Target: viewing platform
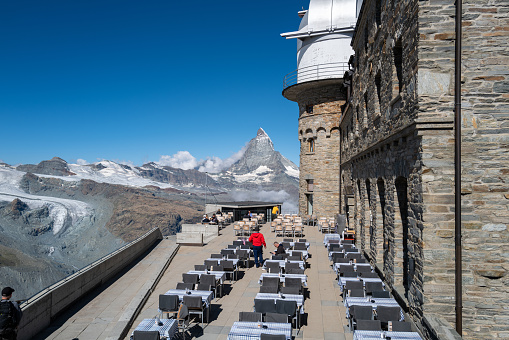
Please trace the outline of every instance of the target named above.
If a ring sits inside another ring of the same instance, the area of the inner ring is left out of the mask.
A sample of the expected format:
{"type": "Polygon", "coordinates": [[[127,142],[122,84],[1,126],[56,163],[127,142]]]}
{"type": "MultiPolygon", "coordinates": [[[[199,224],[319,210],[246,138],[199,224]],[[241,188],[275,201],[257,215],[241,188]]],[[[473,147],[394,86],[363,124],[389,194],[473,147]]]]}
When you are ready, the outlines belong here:
{"type": "MultiPolygon", "coordinates": [[[[93,291],[54,320],[36,339],[77,339],[81,340],[102,339],[128,339],[135,328],[143,319],[154,318],[158,313],[158,298],[182,280],[182,274],[194,269],[194,265],[201,264],[213,253],[217,253],[235,240],[232,224],[220,231],[220,235],[213,239],[203,247],[191,246],[177,246],[174,237],[162,240],[151,250],[129,268],[106,284],[93,291]],[[164,269],[164,263],[171,260],[168,267],[164,269]]],[[[323,243],[323,235],[315,226],[305,226],[304,236],[310,244],[309,252],[312,256],[307,260],[308,266],[305,272],[309,294],[304,303],[305,312],[300,331],[293,330],[294,339],[353,339],[353,334],[349,330],[340,290],[336,280],[336,276],[330,265],[327,250],[323,243]]],[[[253,311],[254,299],[259,290],[259,277],[265,270],[254,267],[240,269],[237,281],[225,283],[224,296],[212,299],[210,313],[210,323],[205,323],[203,330],[198,318],[191,322],[189,331],[194,339],[226,339],[234,322],[239,321],[239,312],[253,311]]],[[[264,224],[259,231],[264,234],[268,248],[264,252],[264,258],[268,258],[273,250],[272,242],[276,240],[275,233],[270,232],[270,224],[264,224]]],[[[281,241],[281,236],[276,239],[281,241]]]]}

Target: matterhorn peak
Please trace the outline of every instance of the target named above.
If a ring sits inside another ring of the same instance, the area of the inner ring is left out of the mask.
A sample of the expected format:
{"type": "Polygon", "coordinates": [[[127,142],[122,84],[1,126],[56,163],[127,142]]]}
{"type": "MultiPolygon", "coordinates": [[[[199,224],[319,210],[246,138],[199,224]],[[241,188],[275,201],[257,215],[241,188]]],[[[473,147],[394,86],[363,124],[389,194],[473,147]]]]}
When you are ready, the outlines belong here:
{"type": "Polygon", "coordinates": [[[257,132],[257,137],[268,137],[268,136],[264,130],[262,130],[264,129],[260,127],[258,131],[257,132]]]}

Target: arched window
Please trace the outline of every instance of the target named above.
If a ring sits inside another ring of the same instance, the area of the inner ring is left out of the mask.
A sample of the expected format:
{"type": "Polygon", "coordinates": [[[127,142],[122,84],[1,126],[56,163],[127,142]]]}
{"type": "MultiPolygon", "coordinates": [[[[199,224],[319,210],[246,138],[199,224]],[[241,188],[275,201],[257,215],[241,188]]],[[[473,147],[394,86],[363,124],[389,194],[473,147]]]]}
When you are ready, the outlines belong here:
{"type": "Polygon", "coordinates": [[[310,139],[309,142],[309,151],[310,153],[314,153],[315,151],[315,141],[314,139],[310,139]]]}

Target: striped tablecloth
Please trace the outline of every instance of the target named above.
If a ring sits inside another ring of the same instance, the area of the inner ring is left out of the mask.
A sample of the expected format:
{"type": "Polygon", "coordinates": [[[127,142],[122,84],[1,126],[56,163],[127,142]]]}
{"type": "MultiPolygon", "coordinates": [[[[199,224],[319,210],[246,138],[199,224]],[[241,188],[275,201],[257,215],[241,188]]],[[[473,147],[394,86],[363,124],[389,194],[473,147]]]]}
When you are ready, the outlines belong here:
{"type": "MultiPolygon", "coordinates": [[[[261,269],[266,269],[266,263],[269,262],[278,262],[280,267],[284,267],[286,262],[284,261],[286,260],[266,260],[265,262],[264,260],[263,268],[261,269]]],[[[295,261],[291,260],[293,261],[287,261],[290,263],[298,263],[300,268],[303,269],[305,269],[304,263],[306,262],[302,261],[295,261]]]]}
{"type": "MultiPolygon", "coordinates": [[[[201,296],[203,302],[206,303],[206,306],[209,306],[211,301],[213,297],[214,292],[210,291],[194,290],[190,290],[188,295],[191,296],[201,296]]],[[[180,300],[183,300],[183,296],[186,295],[186,290],[172,289],[165,293],[165,295],[178,295],[180,300]]]]}
{"type": "Polygon", "coordinates": [[[216,261],[218,264],[219,266],[220,261],[232,261],[235,268],[237,268],[237,265],[239,261],[239,259],[225,259],[213,258],[209,258],[206,260],[212,261],[216,261]]]}
{"type": "Polygon", "coordinates": [[[386,338],[389,337],[392,339],[403,340],[421,340],[419,333],[415,332],[399,332],[379,331],[375,331],[355,330],[353,336],[353,340],[371,340],[380,339],[383,332],[386,338]]]}
{"type": "Polygon", "coordinates": [[[278,277],[280,278],[280,282],[285,282],[285,278],[287,277],[292,278],[300,278],[304,286],[307,286],[307,275],[303,274],[282,274],[280,275],[276,273],[262,273],[260,277],[258,282],[261,284],[263,280],[264,277],[278,277]]]}
{"type": "MultiPolygon", "coordinates": [[[[161,338],[165,338],[169,339],[172,338],[178,329],[178,325],[176,319],[160,319],[161,326],[157,325],[155,319],[143,319],[133,332],[136,331],[159,331],[161,338]]],[[[131,339],[133,338],[133,334],[131,334],[131,339]]]]}
{"type": "Polygon", "coordinates": [[[262,333],[267,334],[284,334],[287,340],[292,340],[292,334],[291,323],[271,323],[263,322],[265,323],[251,322],[234,322],[233,326],[232,326],[228,335],[228,340],[260,339],[260,336],[262,333]]]}
{"type": "MultiPolygon", "coordinates": [[[[344,302],[345,306],[347,310],[346,315],[348,319],[350,317],[349,313],[349,309],[352,305],[367,306],[372,306],[373,310],[376,310],[377,306],[400,307],[397,301],[393,298],[369,298],[371,299],[360,297],[345,297],[344,302]]],[[[404,321],[404,314],[402,309],[400,308],[400,321],[404,321]]]]}
{"type": "Polygon", "coordinates": [[[226,272],[222,271],[198,271],[194,270],[192,271],[188,271],[188,274],[198,274],[201,278],[201,275],[205,274],[206,275],[214,275],[216,279],[216,281],[218,281],[222,284],[223,282],[226,278],[226,272]]]}
{"type": "Polygon", "coordinates": [[[341,235],[337,234],[325,234],[324,237],[324,242],[323,240],[324,245],[327,245],[329,241],[330,240],[334,239],[337,240],[341,240],[341,235]]]}
{"type": "Polygon", "coordinates": [[[297,307],[300,307],[300,314],[304,314],[303,304],[304,302],[304,295],[284,294],[280,298],[279,294],[263,293],[258,293],[255,298],[256,299],[262,299],[281,300],[296,301],[297,303],[297,307]]]}

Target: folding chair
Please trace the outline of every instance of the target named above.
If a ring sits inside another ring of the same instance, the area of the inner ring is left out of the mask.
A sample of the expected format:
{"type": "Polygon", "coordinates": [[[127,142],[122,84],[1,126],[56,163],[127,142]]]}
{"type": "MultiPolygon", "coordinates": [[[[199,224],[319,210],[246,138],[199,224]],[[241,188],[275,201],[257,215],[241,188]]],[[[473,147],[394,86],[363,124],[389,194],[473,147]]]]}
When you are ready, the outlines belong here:
{"type": "Polygon", "coordinates": [[[188,308],[185,304],[181,304],[177,315],[177,324],[179,332],[182,331],[183,339],[185,339],[185,333],[189,327],[189,321],[190,317],[189,315],[188,308]]]}

